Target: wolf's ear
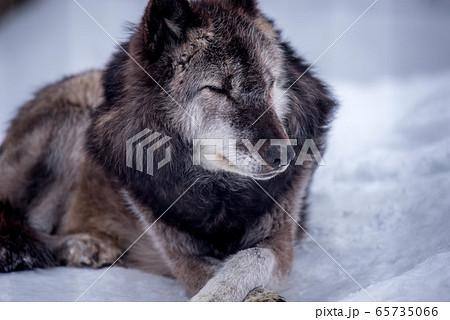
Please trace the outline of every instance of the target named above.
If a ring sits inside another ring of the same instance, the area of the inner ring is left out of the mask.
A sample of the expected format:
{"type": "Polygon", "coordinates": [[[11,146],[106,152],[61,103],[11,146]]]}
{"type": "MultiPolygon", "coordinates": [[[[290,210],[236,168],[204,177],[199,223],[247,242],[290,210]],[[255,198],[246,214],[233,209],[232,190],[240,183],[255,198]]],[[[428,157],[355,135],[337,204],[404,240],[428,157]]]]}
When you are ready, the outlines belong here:
{"type": "Polygon", "coordinates": [[[186,35],[186,31],[191,27],[199,25],[198,19],[193,12],[187,0],[151,0],[149,1],[140,25],[140,31],[144,43],[145,49],[149,54],[150,60],[156,60],[162,53],[165,49],[184,40],[186,35]]]}
{"type": "Polygon", "coordinates": [[[237,8],[241,8],[242,9],[248,14],[252,16],[256,16],[258,13],[258,5],[257,0],[227,0],[230,4],[237,8]]]}

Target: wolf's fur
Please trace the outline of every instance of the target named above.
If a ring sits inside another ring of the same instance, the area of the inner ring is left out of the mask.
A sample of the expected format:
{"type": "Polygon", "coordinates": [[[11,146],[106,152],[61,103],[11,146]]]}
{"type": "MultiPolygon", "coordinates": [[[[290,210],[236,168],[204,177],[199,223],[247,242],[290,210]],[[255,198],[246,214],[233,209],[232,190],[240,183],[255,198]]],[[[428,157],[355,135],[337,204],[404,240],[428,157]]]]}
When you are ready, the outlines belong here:
{"type": "MultiPolygon", "coordinates": [[[[298,229],[295,223],[260,187],[264,188],[294,219],[301,219],[315,163],[275,168],[268,156],[270,147],[265,144],[259,151],[267,165],[261,166],[251,163],[234,167],[219,163],[211,167],[192,165],[192,140],[198,138],[248,139],[254,146],[259,139],[299,139],[294,151],[298,154],[305,139],[314,139],[320,151],[324,150],[326,132],[335,104],[324,85],[308,71],[281,99],[275,101],[307,68],[258,9],[254,0],[202,0],[189,3],[185,0],[151,0],[138,27],[124,47],[136,61],[120,50],[115,54],[105,71],[93,71],[65,79],[40,91],[33,100],[24,106],[14,120],[0,149],[0,271],[66,264],[97,267],[112,263],[143,231],[160,218],[121,260],[122,264],[159,274],[176,277],[194,296],[193,301],[242,301],[252,289],[262,286],[275,290],[291,269],[295,236],[298,229]],[[146,128],[171,137],[172,161],[153,176],[126,167],[125,141],[146,128]],[[11,246],[11,236],[19,226],[22,233],[11,246]],[[144,68],[170,95],[166,94],[140,67],[144,68]],[[274,178],[253,182],[270,174],[274,178]],[[266,113],[253,125],[254,121],[267,109],[266,113]]],[[[243,145],[237,144],[237,158],[245,158],[248,154],[243,145]]]]}

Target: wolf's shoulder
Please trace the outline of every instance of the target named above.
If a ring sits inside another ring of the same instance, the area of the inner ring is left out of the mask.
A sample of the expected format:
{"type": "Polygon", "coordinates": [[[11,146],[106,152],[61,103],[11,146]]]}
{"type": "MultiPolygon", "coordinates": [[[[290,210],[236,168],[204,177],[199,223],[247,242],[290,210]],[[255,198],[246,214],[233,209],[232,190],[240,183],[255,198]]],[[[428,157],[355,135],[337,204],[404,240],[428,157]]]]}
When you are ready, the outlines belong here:
{"type": "Polygon", "coordinates": [[[36,95],[34,100],[37,102],[46,102],[45,105],[66,104],[73,106],[79,106],[83,108],[95,108],[103,102],[104,97],[104,93],[102,81],[103,74],[103,70],[91,70],[81,73],[66,77],[41,89],[36,95]]]}

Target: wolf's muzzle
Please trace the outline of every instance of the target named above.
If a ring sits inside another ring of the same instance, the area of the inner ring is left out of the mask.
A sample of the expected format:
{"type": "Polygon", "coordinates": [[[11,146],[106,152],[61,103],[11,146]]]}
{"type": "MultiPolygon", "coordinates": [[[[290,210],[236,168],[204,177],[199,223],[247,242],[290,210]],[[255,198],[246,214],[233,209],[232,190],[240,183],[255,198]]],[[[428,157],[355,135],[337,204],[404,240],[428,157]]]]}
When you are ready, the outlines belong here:
{"type": "Polygon", "coordinates": [[[273,168],[274,169],[278,169],[283,166],[287,166],[295,158],[296,154],[292,146],[288,145],[287,147],[287,151],[282,150],[281,146],[275,145],[270,145],[265,152],[265,160],[269,166],[273,168]],[[282,159],[284,158],[282,152],[286,152],[286,159],[282,159]]]}

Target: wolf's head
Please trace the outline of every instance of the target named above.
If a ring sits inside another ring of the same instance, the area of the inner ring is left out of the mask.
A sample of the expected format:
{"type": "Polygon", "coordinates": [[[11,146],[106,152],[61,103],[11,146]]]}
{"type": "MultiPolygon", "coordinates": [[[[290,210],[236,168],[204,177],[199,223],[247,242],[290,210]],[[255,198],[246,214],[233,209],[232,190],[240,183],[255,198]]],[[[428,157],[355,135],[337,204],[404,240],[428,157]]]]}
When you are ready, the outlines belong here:
{"type": "Polygon", "coordinates": [[[130,41],[123,47],[130,53],[119,52],[111,62],[105,76],[106,105],[96,123],[103,125],[116,125],[115,134],[127,138],[146,128],[172,136],[177,136],[196,151],[215,154],[215,160],[201,156],[200,165],[208,170],[224,170],[259,179],[268,179],[284,171],[295,156],[294,149],[288,144],[289,135],[296,139],[299,132],[293,132],[299,117],[292,116],[292,101],[296,98],[284,93],[293,80],[287,77],[288,70],[285,49],[271,23],[260,13],[254,0],[201,0],[189,2],[185,0],[150,0],[140,23],[130,41]],[[202,141],[223,141],[213,147],[205,147],[202,141]]]}

